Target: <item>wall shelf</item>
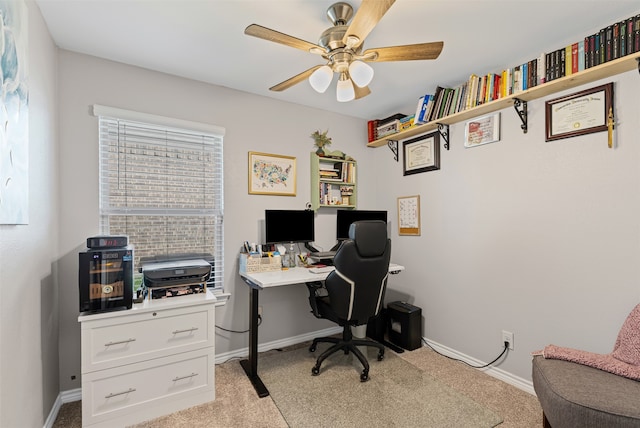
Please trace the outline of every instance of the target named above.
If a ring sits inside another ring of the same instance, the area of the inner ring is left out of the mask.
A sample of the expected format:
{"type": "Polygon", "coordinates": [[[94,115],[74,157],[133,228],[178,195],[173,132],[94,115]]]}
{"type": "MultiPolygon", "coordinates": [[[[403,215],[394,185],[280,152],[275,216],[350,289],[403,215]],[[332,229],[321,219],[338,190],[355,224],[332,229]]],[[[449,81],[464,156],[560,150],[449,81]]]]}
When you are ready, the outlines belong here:
{"type": "Polygon", "coordinates": [[[425,124],[413,127],[368,143],[368,147],[379,147],[388,145],[388,141],[399,141],[438,129],[438,124],[450,125],[476,117],[514,106],[517,100],[524,102],[531,101],[558,92],[638,68],[640,72],[640,51],[636,53],[566,76],[500,99],[429,122],[425,124]]]}
{"type": "Polygon", "coordinates": [[[322,207],[328,207],[348,209],[355,209],[357,205],[356,164],[356,160],[345,160],[319,156],[312,151],[310,159],[311,161],[311,206],[314,211],[322,207]],[[329,176],[326,174],[332,174],[335,176],[329,176]]]}

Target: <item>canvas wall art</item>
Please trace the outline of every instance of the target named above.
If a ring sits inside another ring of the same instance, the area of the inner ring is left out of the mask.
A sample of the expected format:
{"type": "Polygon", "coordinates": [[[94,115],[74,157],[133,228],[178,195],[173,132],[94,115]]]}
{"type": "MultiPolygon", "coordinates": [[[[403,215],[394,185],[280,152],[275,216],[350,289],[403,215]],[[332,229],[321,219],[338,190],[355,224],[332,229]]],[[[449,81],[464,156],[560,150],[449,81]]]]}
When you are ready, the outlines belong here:
{"type": "Polygon", "coordinates": [[[27,26],[28,10],[24,1],[0,1],[0,76],[1,80],[0,107],[0,224],[28,224],[28,178],[28,109],[29,105],[28,76],[28,30],[27,26]]]}

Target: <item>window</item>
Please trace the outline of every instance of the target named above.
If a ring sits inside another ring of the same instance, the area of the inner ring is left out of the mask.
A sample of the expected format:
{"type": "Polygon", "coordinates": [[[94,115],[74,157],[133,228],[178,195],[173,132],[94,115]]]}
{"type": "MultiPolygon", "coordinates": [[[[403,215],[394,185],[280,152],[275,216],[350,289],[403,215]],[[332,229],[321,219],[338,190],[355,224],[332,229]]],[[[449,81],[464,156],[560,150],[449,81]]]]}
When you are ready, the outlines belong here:
{"type": "Polygon", "coordinates": [[[101,106],[94,106],[94,115],[99,117],[100,189],[101,234],[127,235],[134,248],[135,272],[139,272],[140,259],[145,257],[187,253],[205,253],[213,255],[214,261],[213,279],[214,289],[222,290],[224,261],[223,244],[223,128],[205,124],[178,120],[101,106]]]}

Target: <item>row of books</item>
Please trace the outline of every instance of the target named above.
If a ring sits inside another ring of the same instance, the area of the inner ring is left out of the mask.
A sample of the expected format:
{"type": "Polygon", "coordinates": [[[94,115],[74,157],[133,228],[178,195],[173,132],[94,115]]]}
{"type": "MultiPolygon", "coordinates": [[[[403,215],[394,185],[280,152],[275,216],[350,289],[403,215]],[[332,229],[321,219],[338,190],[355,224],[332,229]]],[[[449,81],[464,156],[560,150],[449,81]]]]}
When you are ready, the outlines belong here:
{"type": "Polygon", "coordinates": [[[341,205],[339,204],[348,205],[349,203],[349,197],[353,195],[353,188],[351,187],[333,185],[329,183],[319,183],[319,203],[323,205],[341,205]]]}
{"type": "Polygon", "coordinates": [[[319,172],[319,178],[326,181],[331,181],[347,183],[353,183],[355,178],[355,171],[356,165],[351,162],[336,162],[332,164],[324,162],[320,164],[319,172]]]}
{"type": "Polygon", "coordinates": [[[409,116],[395,115],[393,123],[385,122],[383,128],[372,128],[372,124],[379,127],[379,121],[369,121],[369,142],[406,129],[408,123],[413,126],[429,122],[505,97],[513,95],[539,85],[640,51],[640,14],[639,14],[606,27],[584,39],[548,53],[543,53],[539,57],[497,73],[490,73],[480,76],[472,73],[467,81],[453,88],[437,86],[434,94],[427,94],[419,98],[415,114],[409,116]]]}
{"type": "Polygon", "coordinates": [[[639,14],[603,28],[596,33],[590,35],[579,41],[550,53],[546,54],[545,59],[547,64],[545,80],[549,81],[575,73],[640,51],[640,14],[639,14]]]}

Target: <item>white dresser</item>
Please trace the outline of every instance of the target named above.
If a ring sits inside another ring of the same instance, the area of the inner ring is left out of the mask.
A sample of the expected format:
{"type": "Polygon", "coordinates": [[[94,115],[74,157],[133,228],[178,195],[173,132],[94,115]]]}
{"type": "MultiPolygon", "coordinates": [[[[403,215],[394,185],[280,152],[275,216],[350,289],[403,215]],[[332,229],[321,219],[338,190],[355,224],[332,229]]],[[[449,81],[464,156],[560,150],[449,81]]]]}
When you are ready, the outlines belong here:
{"type": "Polygon", "coordinates": [[[149,301],[134,305],[132,309],[79,316],[78,320],[81,324],[82,420],[83,426],[100,427],[124,426],[147,420],[210,401],[215,399],[214,348],[215,323],[214,310],[216,299],[211,292],[201,294],[149,301]]]}

